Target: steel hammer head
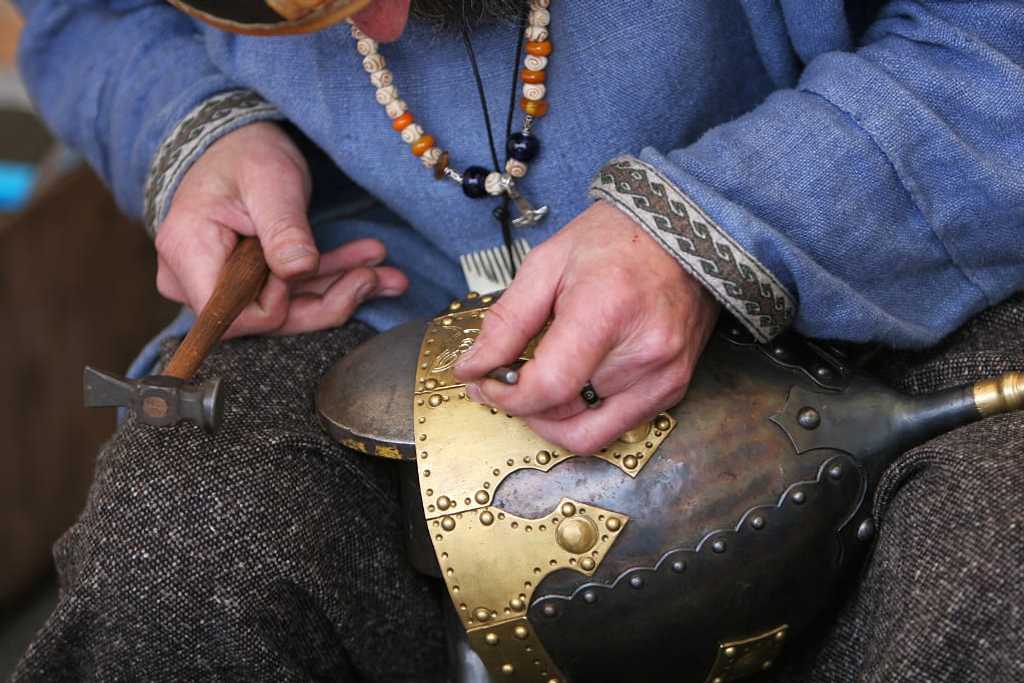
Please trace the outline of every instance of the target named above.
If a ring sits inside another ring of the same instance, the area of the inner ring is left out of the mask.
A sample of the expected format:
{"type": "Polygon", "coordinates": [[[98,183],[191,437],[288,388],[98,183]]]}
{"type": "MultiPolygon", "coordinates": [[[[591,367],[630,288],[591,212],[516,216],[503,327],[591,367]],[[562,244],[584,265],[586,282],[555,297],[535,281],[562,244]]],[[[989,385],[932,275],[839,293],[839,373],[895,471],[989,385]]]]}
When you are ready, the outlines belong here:
{"type": "Polygon", "coordinates": [[[134,411],[140,421],[155,426],[170,426],[182,420],[189,420],[211,433],[216,429],[222,414],[222,400],[217,379],[206,382],[199,386],[186,385],[180,378],[161,375],[148,376],[140,380],[131,380],[86,366],[83,377],[85,407],[124,407],[134,411]]]}

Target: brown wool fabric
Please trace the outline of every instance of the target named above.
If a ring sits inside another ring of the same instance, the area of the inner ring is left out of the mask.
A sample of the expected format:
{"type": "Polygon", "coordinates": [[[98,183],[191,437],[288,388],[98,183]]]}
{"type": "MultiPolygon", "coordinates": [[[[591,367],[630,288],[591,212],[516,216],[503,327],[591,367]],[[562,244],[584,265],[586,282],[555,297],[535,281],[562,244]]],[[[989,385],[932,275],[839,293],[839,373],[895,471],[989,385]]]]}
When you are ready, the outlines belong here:
{"type": "MultiPolygon", "coordinates": [[[[342,449],[321,431],[313,413],[313,394],[318,380],[338,356],[373,333],[353,323],[338,330],[289,338],[244,339],[227,343],[204,366],[204,376],[219,375],[229,384],[224,425],[214,438],[187,424],[167,431],[144,428],[129,419],[99,455],[96,479],[85,512],[54,549],[62,587],[59,605],[20,665],[15,681],[146,680],[441,681],[444,662],[438,585],[416,575],[403,556],[396,484],[390,464],[342,449]]],[[[885,475],[875,503],[880,529],[875,551],[836,618],[823,625],[814,646],[791,654],[778,682],[1007,682],[1024,680],[1024,413],[990,419],[945,435],[904,455],[885,475]]],[[[937,349],[916,354],[886,354],[874,363],[887,379],[907,392],[928,392],[1024,367],[1024,298],[1017,297],[981,315],[937,349]]]]}

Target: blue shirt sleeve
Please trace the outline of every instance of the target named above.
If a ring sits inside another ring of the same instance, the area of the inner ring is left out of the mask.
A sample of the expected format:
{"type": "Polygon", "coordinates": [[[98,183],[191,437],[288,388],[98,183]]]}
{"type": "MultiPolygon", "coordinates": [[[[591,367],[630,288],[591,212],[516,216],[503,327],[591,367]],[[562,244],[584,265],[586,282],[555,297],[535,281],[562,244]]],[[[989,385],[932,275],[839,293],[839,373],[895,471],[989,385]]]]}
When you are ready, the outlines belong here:
{"type": "Polygon", "coordinates": [[[70,146],[82,153],[112,188],[120,207],[131,216],[141,216],[143,209],[143,188],[153,155],[166,136],[192,109],[214,94],[236,87],[210,63],[199,33],[191,19],[168,4],[154,0],[16,0],[26,22],[19,45],[19,67],[35,105],[52,130],[70,146]]]}
{"type": "Polygon", "coordinates": [[[795,327],[807,335],[863,342],[876,341],[901,347],[934,344],[972,315],[1024,286],[1024,39],[1024,5],[1013,1],[897,1],[888,3],[854,49],[823,52],[810,59],[795,88],[778,91],[749,114],[707,132],[696,144],[673,151],[644,150],[640,158],[662,173],[781,281],[798,300],[795,327]]]}

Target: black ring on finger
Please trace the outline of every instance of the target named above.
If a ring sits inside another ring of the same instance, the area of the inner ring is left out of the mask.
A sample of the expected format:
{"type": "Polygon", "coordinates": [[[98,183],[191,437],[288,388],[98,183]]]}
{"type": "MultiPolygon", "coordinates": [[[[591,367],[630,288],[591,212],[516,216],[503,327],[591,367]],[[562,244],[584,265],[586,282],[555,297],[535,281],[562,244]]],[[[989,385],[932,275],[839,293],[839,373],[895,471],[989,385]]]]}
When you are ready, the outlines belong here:
{"type": "Polygon", "coordinates": [[[583,387],[580,392],[580,396],[587,405],[588,408],[595,408],[599,406],[602,400],[589,380],[583,387]]]}

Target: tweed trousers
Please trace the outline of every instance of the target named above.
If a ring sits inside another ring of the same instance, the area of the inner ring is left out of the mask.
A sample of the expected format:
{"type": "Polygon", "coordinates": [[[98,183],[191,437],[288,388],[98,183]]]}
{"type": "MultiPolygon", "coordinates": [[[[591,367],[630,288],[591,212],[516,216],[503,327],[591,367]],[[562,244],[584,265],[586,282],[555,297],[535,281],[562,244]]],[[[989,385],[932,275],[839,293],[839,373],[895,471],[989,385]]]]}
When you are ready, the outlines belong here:
{"type": "MultiPolygon", "coordinates": [[[[148,680],[405,682],[445,681],[446,653],[442,631],[443,586],[414,572],[404,555],[397,482],[391,464],[345,450],[320,429],[312,401],[318,380],[338,357],[374,333],[354,322],[339,329],[294,337],[253,338],[228,341],[206,361],[201,374],[229,379],[223,427],[213,436],[187,424],[159,431],[128,419],[98,455],[95,480],[84,512],[53,550],[60,580],[59,604],[19,664],[14,681],[148,680]]],[[[877,543],[854,591],[811,643],[795,649],[775,679],[781,682],[1024,681],[1024,412],[992,418],[951,432],[905,454],[887,471],[876,497],[877,543]]],[[[929,392],[1024,367],[1024,298],[1017,297],[980,315],[937,348],[921,353],[884,353],[875,370],[905,392],[929,392]]]]}

